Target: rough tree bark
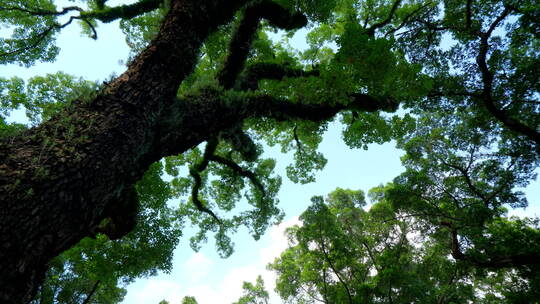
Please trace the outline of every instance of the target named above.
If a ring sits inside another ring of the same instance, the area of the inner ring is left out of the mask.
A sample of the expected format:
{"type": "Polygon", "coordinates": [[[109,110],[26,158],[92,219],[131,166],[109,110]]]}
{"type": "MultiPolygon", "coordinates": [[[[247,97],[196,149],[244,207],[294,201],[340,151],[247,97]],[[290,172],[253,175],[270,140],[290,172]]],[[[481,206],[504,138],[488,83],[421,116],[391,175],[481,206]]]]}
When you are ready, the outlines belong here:
{"type": "Polygon", "coordinates": [[[42,281],[48,261],[86,236],[91,235],[102,220],[115,210],[132,207],[133,186],[150,164],[168,153],[179,153],[204,141],[204,133],[215,131],[218,124],[202,126],[207,130],[183,131],[186,136],[164,148],[158,123],[163,110],[173,101],[179,84],[193,69],[199,47],[206,37],[221,24],[230,20],[235,12],[247,0],[216,1],[177,0],[171,2],[171,8],[163,23],[158,35],[121,76],[116,79],[91,102],[77,102],[49,121],[16,137],[4,139],[0,142],[0,270],[0,303],[21,303],[29,301],[42,281]]]}
{"type": "MultiPolygon", "coordinates": [[[[0,303],[22,303],[30,301],[41,283],[50,260],[85,237],[101,231],[113,239],[122,237],[133,228],[132,214],[136,213],[136,196],[133,186],[151,164],[165,156],[182,153],[248,117],[272,117],[276,119],[297,119],[320,120],[332,118],[343,107],[330,105],[295,104],[260,94],[249,94],[232,102],[221,97],[222,91],[209,89],[196,96],[180,99],[175,96],[182,80],[193,71],[200,47],[206,37],[220,25],[230,21],[237,10],[252,1],[242,0],[218,1],[173,0],[169,11],[156,38],[129,66],[127,71],[113,81],[91,101],[76,101],[50,120],[17,136],[0,139],[0,303]],[[102,226],[105,218],[113,218],[114,227],[102,226]]],[[[378,100],[363,94],[354,94],[349,108],[362,111],[395,110],[397,106],[392,100],[378,100]]],[[[297,72],[269,65],[253,69],[246,82],[251,87],[256,86],[257,77],[278,78],[297,72]]],[[[237,77],[242,66],[231,66],[231,77],[237,77]]],[[[260,18],[267,18],[268,11],[247,7],[254,12],[260,11],[260,18]]],[[[238,36],[238,44],[250,43],[249,33],[246,37],[238,36]]],[[[296,26],[305,21],[303,17],[292,22],[296,26]]],[[[243,60],[233,60],[236,65],[243,65],[243,60]]],[[[283,22],[281,15],[274,22],[283,22]]]]}

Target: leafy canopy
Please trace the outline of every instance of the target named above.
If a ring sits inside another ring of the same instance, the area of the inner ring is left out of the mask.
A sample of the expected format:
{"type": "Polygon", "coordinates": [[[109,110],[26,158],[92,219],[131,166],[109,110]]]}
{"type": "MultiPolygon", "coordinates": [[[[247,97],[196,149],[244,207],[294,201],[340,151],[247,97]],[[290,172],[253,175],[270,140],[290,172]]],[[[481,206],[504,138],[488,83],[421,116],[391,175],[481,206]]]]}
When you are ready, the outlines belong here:
{"type": "MultiPolygon", "coordinates": [[[[286,98],[291,105],[330,105],[342,110],[338,117],[343,125],[343,140],[352,148],[394,140],[406,153],[402,160],[406,171],[391,183],[372,190],[369,195],[376,203],[366,212],[363,192],[338,189],[330,195],[326,203],[318,197],[301,217],[305,225],[288,230],[293,243],[272,266],[278,273],[278,291],[282,297],[306,303],[321,300],[327,303],[441,301],[445,303],[471,301],[522,303],[538,299],[539,274],[537,265],[540,240],[536,219],[508,218],[508,209],[528,206],[521,189],[535,179],[539,158],[539,64],[538,3],[534,1],[432,1],[278,0],[281,7],[307,15],[307,50],[297,50],[285,39],[281,44],[269,38],[276,27],[271,19],[258,24],[247,39],[249,50],[235,83],[224,85],[231,50],[222,47],[237,40],[250,13],[249,5],[229,24],[223,25],[205,41],[195,71],[180,85],[178,100],[224,93],[225,103],[237,103],[262,93],[277,98],[286,98]],[[368,100],[361,107],[357,100],[368,100]]],[[[274,174],[275,160],[263,158],[263,145],[279,145],[283,152],[293,152],[295,161],[287,168],[286,176],[295,182],[308,183],[327,162],[317,148],[327,127],[328,119],[303,120],[292,117],[250,117],[206,143],[180,155],[170,156],[153,165],[136,187],[141,202],[136,229],[119,241],[111,241],[101,234],[86,239],[54,260],[36,302],[81,303],[89,296],[95,302],[120,302],[124,292],[118,287],[139,277],[170,269],[171,255],[185,222],[200,228],[190,241],[195,250],[213,233],[218,251],[225,257],[233,253],[231,234],[244,225],[258,239],[268,226],[284,217],[276,198],[282,178],[274,174]],[[248,207],[236,205],[240,201],[247,202],[248,207]]],[[[125,5],[109,6],[104,0],[73,1],[73,6],[58,8],[52,0],[5,0],[0,6],[0,23],[7,27],[0,44],[0,63],[32,64],[54,60],[60,50],[54,41],[60,30],[78,20],[89,37],[98,38],[99,23],[118,20],[134,55],[141,51],[158,32],[160,23],[168,9],[168,1],[144,0],[125,5]]],[[[16,77],[0,79],[0,136],[8,137],[29,127],[7,121],[10,112],[23,106],[32,125],[36,125],[68,107],[74,98],[92,98],[99,85],[61,72],[24,80],[16,77]]],[[[246,285],[248,297],[262,288],[258,285],[246,285]]],[[[293,36],[295,26],[287,29],[285,37],[293,36]]]]}

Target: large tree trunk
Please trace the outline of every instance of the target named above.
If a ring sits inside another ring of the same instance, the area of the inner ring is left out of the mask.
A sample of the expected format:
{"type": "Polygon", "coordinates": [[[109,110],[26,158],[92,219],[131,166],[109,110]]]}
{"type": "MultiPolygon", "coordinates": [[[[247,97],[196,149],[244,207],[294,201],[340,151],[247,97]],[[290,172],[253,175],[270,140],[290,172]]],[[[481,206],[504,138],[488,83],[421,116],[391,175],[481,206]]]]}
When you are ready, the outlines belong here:
{"type": "MultiPolygon", "coordinates": [[[[104,218],[129,214],[133,204],[133,185],[142,175],[151,163],[166,155],[183,152],[204,140],[210,133],[232,121],[204,119],[204,126],[188,123],[199,120],[200,111],[189,111],[175,115],[185,124],[173,137],[164,136],[161,120],[165,108],[171,109],[179,84],[193,70],[201,43],[217,26],[230,20],[235,12],[246,0],[219,1],[172,0],[170,10],[157,37],[134,61],[125,73],[116,79],[93,100],[87,102],[77,101],[52,119],[15,137],[1,139],[0,147],[0,303],[23,303],[29,301],[42,281],[49,260],[99,229],[100,223],[104,218]]],[[[114,238],[123,235],[118,230],[114,238]]],[[[186,108],[175,107],[179,112],[186,108]]]]}
{"type": "MultiPolygon", "coordinates": [[[[259,93],[237,95],[237,99],[219,89],[201,90],[198,95],[180,99],[175,96],[182,80],[193,71],[201,44],[218,26],[230,21],[237,10],[250,1],[246,0],[218,1],[173,0],[171,7],[156,38],[130,65],[125,73],[113,81],[94,98],[84,101],[76,101],[50,120],[17,136],[0,140],[0,303],[22,303],[30,301],[43,279],[49,261],[63,251],[68,249],[83,238],[101,231],[113,239],[122,237],[133,228],[137,200],[133,185],[143,174],[149,165],[165,156],[179,154],[214,136],[220,131],[236,125],[245,118],[266,116],[278,120],[303,119],[318,121],[331,118],[346,106],[305,103],[293,103],[259,93]]],[[[225,90],[232,86],[248,55],[247,50],[260,18],[266,18],[276,26],[290,29],[303,26],[308,21],[300,13],[291,14],[271,1],[257,1],[246,8],[243,32],[235,36],[230,45],[240,47],[240,55],[226,62],[219,79],[225,90]]],[[[254,67],[244,80],[254,90],[259,78],[280,79],[287,76],[317,75],[316,71],[305,73],[274,64],[264,64],[254,67]]],[[[391,99],[379,99],[363,94],[353,94],[347,108],[357,111],[395,111],[399,104],[391,99]]]]}

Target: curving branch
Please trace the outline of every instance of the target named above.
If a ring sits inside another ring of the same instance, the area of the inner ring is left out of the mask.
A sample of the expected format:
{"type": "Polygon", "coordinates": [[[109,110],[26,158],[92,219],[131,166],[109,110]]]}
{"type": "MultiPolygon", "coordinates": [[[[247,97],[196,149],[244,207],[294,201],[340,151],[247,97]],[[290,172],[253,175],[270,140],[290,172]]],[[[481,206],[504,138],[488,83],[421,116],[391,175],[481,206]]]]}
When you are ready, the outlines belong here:
{"type": "Polygon", "coordinates": [[[68,6],[59,11],[16,7],[10,6],[0,6],[0,10],[9,11],[16,11],[26,13],[33,16],[61,16],[74,11],[78,11],[80,16],[74,16],[75,19],[95,19],[107,23],[119,19],[130,19],[159,8],[163,4],[164,0],[143,0],[132,4],[122,5],[111,7],[104,7],[104,1],[98,3],[99,9],[90,11],[86,11],[77,6],[68,6]]]}
{"type": "Polygon", "coordinates": [[[508,17],[512,11],[512,9],[507,7],[494,21],[486,32],[481,34],[480,39],[480,44],[476,61],[481,74],[483,86],[482,92],[480,98],[487,110],[498,120],[509,129],[525,136],[530,140],[534,141],[540,150],[540,132],[528,126],[517,119],[513,118],[505,111],[498,108],[492,95],[494,77],[493,73],[489,68],[487,62],[487,55],[490,46],[488,41],[494,31],[506,17],[508,17]]]}
{"type": "Polygon", "coordinates": [[[409,24],[409,22],[415,21],[417,20],[411,19],[411,18],[416,15],[425,8],[432,5],[431,1],[426,3],[422,5],[421,5],[413,11],[408,14],[403,18],[401,23],[397,27],[393,28],[386,33],[385,37],[398,31],[404,27],[405,26],[409,24]]]}
{"type": "Polygon", "coordinates": [[[377,29],[381,28],[390,23],[397,9],[401,3],[401,0],[395,0],[393,4],[389,13],[389,14],[386,19],[374,24],[367,29],[366,32],[368,36],[373,37],[377,29]]]}
{"type": "Polygon", "coordinates": [[[208,140],[205,149],[202,160],[190,167],[189,172],[192,177],[193,177],[194,181],[192,188],[191,198],[196,208],[200,211],[206,213],[212,217],[221,225],[220,219],[214,214],[214,212],[207,208],[199,198],[199,192],[202,185],[202,179],[200,173],[204,171],[207,167],[217,147],[218,143],[217,139],[213,138],[208,140]]]}
{"type": "Polygon", "coordinates": [[[115,6],[116,7],[105,7],[104,5],[105,1],[98,2],[99,9],[90,11],[86,11],[77,6],[68,6],[59,11],[38,9],[25,8],[9,6],[0,6],[0,10],[9,11],[19,11],[34,16],[61,16],[73,11],[77,11],[81,14],[75,18],[80,19],[86,19],[84,18],[96,19],[106,23],[119,19],[130,19],[158,8],[163,4],[164,0],[141,0],[141,1],[131,4],[115,6]]]}
{"type": "Polygon", "coordinates": [[[81,20],[89,26],[92,32],[91,39],[97,39],[97,32],[90,20],[95,19],[107,23],[119,19],[130,19],[140,15],[154,10],[160,7],[164,0],[144,0],[133,4],[103,8],[92,11],[85,11],[81,8],[77,6],[68,6],[59,11],[27,8],[0,6],[0,10],[11,11],[16,11],[39,17],[52,16],[61,16],[74,11],[78,11],[79,15],[70,17],[68,21],[63,24],[55,23],[50,26],[42,32],[26,40],[30,41],[35,40],[31,44],[8,52],[0,53],[0,57],[10,56],[26,52],[37,47],[48,37],[52,35],[57,31],[62,29],[69,25],[76,19],[81,20]]]}
{"type": "Polygon", "coordinates": [[[303,148],[303,146],[298,136],[297,129],[298,129],[296,123],[293,129],[293,137],[296,143],[298,151],[302,152],[303,153],[305,152],[303,148]]]}
{"type": "MultiPolygon", "coordinates": [[[[53,35],[55,31],[61,30],[71,24],[75,20],[80,18],[76,16],[72,16],[63,24],[55,23],[40,33],[26,40],[36,40],[29,45],[13,50],[8,52],[0,53],[0,57],[9,56],[19,54],[28,51],[37,47],[49,36],[53,35]]],[[[92,38],[97,40],[97,33],[93,25],[87,20],[82,20],[87,23],[92,30],[93,34],[92,38]]]]}
{"type": "MultiPolygon", "coordinates": [[[[472,27],[472,0],[468,0],[466,4],[465,21],[463,26],[450,26],[419,19],[415,20],[431,31],[444,31],[449,30],[469,35],[479,39],[479,46],[476,61],[482,82],[482,87],[479,93],[457,93],[459,94],[450,93],[450,95],[458,95],[471,97],[480,102],[489,113],[504,126],[508,129],[524,136],[535,143],[540,152],[540,131],[511,116],[507,111],[498,107],[495,100],[492,95],[493,91],[494,75],[488,65],[488,53],[490,49],[489,39],[496,28],[500,26],[502,22],[514,12],[519,10],[512,6],[506,6],[504,10],[500,13],[485,31],[472,27]]],[[[440,92],[435,92],[430,96],[442,96],[440,92]]]]}
{"type": "Polygon", "coordinates": [[[32,38],[28,39],[31,40],[35,40],[33,43],[24,47],[18,48],[14,50],[8,52],[0,53],[0,57],[9,56],[19,54],[28,51],[37,47],[49,36],[53,34],[55,30],[60,29],[70,24],[74,19],[74,17],[71,17],[64,25],[55,24],[49,27],[45,30],[32,38]]]}
{"type": "Polygon", "coordinates": [[[477,197],[481,199],[485,206],[487,207],[491,204],[491,200],[475,186],[469,174],[469,170],[471,163],[470,163],[468,168],[464,168],[458,165],[457,165],[447,162],[441,158],[439,159],[441,163],[446,166],[459,172],[465,180],[469,188],[477,197]]]}
{"type": "Polygon", "coordinates": [[[249,54],[250,48],[260,24],[261,19],[266,19],[273,26],[286,30],[290,30],[302,27],[307,24],[307,18],[300,13],[292,13],[275,2],[268,0],[256,1],[250,4],[244,9],[243,14],[239,23],[232,33],[232,38],[229,47],[229,53],[222,67],[217,76],[218,81],[224,88],[229,89],[233,87],[236,80],[242,69],[249,54]]]}
{"type": "Polygon", "coordinates": [[[223,165],[229,168],[239,175],[243,177],[248,178],[253,185],[261,192],[263,198],[267,195],[264,187],[255,174],[251,171],[243,168],[235,162],[229,159],[216,155],[212,155],[209,159],[213,161],[223,165]]]}
{"type": "Polygon", "coordinates": [[[111,7],[106,7],[102,9],[86,12],[81,12],[80,15],[81,19],[95,19],[107,23],[114,21],[118,19],[131,19],[159,8],[164,2],[164,0],[143,0],[132,4],[122,5],[111,7]]]}
{"type": "Polygon", "coordinates": [[[242,121],[230,128],[219,132],[218,138],[227,142],[231,145],[231,149],[230,154],[234,151],[238,152],[244,161],[251,162],[255,161],[258,157],[259,153],[256,145],[248,134],[242,130],[242,121]]]}
{"type": "Polygon", "coordinates": [[[200,211],[212,216],[218,223],[222,223],[220,219],[215,214],[215,213],[205,206],[203,202],[199,198],[199,193],[203,184],[202,179],[200,174],[206,169],[210,161],[216,162],[229,168],[242,177],[248,178],[253,185],[261,192],[263,198],[267,195],[264,187],[255,174],[252,172],[243,168],[233,161],[215,154],[216,149],[219,142],[216,137],[213,137],[207,141],[203,157],[200,162],[197,163],[190,167],[189,172],[194,181],[192,188],[191,198],[196,208],[200,211]]]}
{"type": "Polygon", "coordinates": [[[2,6],[0,4],[0,11],[17,11],[21,12],[26,13],[33,16],[59,16],[64,15],[72,11],[76,11],[83,12],[83,9],[77,6],[73,6],[65,7],[60,11],[56,11],[39,9],[33,9],[17,7],[9,6],[10,7],[2,6]]]}
{"type": "Polygon", "coordinates": [[[494,255],[483,258],[477,256],[473,256],[465,253],[461,250],[461,246],[459,241],[458,230],[454,224],[450,222],[440,222],[440,225],[446,227],[450,230],[451,238],[451,254],[454,259],[470,263],[476,266],[486,268],[497,269],[522,266],[527,265],[540,265],[540,253],[536,252],[532,253],[500,255],[494,255]]]}

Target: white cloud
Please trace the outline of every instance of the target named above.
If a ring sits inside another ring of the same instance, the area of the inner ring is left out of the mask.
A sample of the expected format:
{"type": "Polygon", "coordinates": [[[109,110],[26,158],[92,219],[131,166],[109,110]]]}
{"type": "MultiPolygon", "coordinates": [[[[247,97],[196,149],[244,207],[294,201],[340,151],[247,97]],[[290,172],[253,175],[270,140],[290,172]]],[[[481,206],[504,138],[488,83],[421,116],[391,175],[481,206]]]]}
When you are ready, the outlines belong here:
{"type": "Polygon", "coordinates": [[[268,232],[260,241],[261,246],[259,250],[254,250],[251,256],[234,265],[228,265],[229,259],[214,262],[210,257],[200,252],[191,254],[182,264],[176,266],[171,275],[161,275],[157,278],[134,284],[123,303],[128,304],[155,304],[164,299],[173,304],[180,304],[184,296],[194,296],[200,304],[211,304],[218,303],[229,304],[238,299],[242,294],[242,285],[243,281],[255,282],[258,275],[262,276],[266,289],[271,293],[271,303],[281,303],[274,292],[276,275],[266,269],[267,264],[274,261],[288,245],[288,241],[284,233],[287,227],[301,224],[298,217],[294,217],[278,225],[271,227],[268,232]],[[222,273],[216,271],[220,266],[227,265],[222,273]],[[215,263],[224,263],[219,266],[215,263]]]}
{"type": "Polygon", "coordinates": [[[136,289],[131,289],[123,303],[136,304],[145,304],[149,303],[156,304],[160,301],[164,299],[178,299],[182,297],[181,285],[174,281],[168,280],[155,279],[153,280],[147,280],[140,288],[136,289]]]}
{"type": "Polygon", "coordinates": [[[291,219],[287,220],[276,226],[273,226],[268,233],[270,237],[270,242],[268,246],[261,248],[259,252],[261,264],[262,263],[265,265],[272,262],[287,248],[288,244],[288,240],[285,234],[285,229],[294,225],[301,225],[301,222],[298,217],[292,217],[291,219]]]}
{"type": "MultiPolygon", "coordinates": [[[[270,228],[266,236],[261,241],[267,245],[259,249],[258,255],[247,261],[242,265],[232,268],[227,272],[223,274],[222,279],[218,281],[214,286],[195,286],[186,290],[186,295],[195,296],[199,304],[230,303],[237,300],[242,294],[242,285],[243,281],[255,282],[258,275],[262,276],[267,290],[272,294],[275,287],[276,274],[266,269],[266,265],[274,260],[281,252],[287,248],[288,241],[284,233],[287,227],[301,224],[297,216],[290,219],[270,228]]],[[[277,300],[277,295],[274,294],[272,298],[277,300]]],[[[209,273],[210,276],[217,274],[209,273]]],[[[222,262],[227,263],[227,259],[222,262]]]]}
{"type": "Polygon", "coordinates": [[[223,300],[223,296],[220,291],[215,289],[215,287],[208,284],[204,284],[202,285],[195,285],[186,289],[182,296],[174,299],[171,299],[168,301],[172,304],[179,304],[184,296],[191,296],[195,297],[199,304],[214,303],[231,303],[223,300]]]}
{"type": "Polygon", "coordinates": [[[259,252],[261,269],[260,275],[261,275],[264,281],[266,289],[270,294],[270,303],[280,303],[278,295],[274,292],[277,276],[275,272],[267,270],[266,267],[269,263],[273,262],[288,246],[288,240],[285,234],[286,229],[294,225],[302,226],[302,223],[297,216],[291,218],[288,220],[283,222],[279,225],[272,227],[269,232],[270,240],[269,244],[265,247],[261,248],[259,252]]]}
{"type": "Polygon", "coordinates": [[[185,277],[188,278],[191,283],[197,283],[204,279],[211,271],[214,262],[209,258],[202,253],[198,252],[199,253],[193,253],[189,259],[181,266],[182,273],[190,275],[185,277]]]}

